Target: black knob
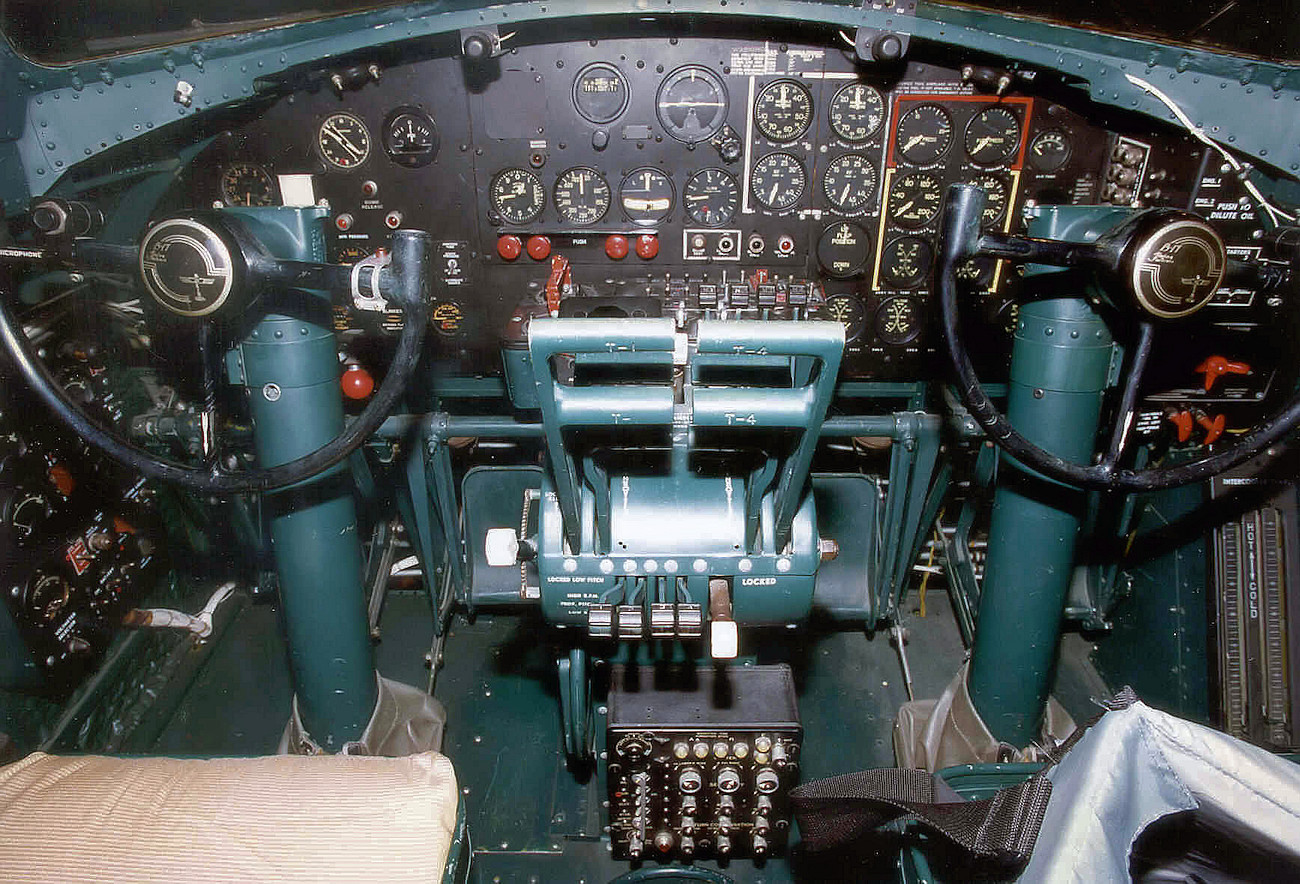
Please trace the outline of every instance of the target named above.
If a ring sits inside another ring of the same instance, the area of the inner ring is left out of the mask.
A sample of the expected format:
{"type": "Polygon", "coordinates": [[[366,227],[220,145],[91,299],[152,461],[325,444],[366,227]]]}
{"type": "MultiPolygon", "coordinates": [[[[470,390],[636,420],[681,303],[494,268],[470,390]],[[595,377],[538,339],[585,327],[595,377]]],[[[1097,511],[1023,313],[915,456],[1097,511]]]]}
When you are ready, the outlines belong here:
{"type": "Polygon", "coordinates": [[[896,61],[902,57],[903,51],[902,39],[898,35],[891,33],[885,33],[876,38],[872,46],[872,57],[879,62],[889,62],[896,61]]]}
{"type": "Polygon", "coordinates": [[[463,54],[468,59],[477,61],[489,57],[491,52],[491,43],[486,36],[476,33],[466,37],[463,43],[463,54]]]}
{"type": "Polygon", "coordinates": [[[729,139],[722,142],[718,147],[718,151],[721,158],[724,162],[730,163],[735,162],[740,159],[742,152],[742,147],[739,140],[729,139]]]}
{"type": "Polygon", "coordinates": [[[609,134],[607,130],[603,129],[599,129],[593,132],[591,141],[593,149],[600,151],[604,150],[608,146],[609,140],[609,134]]]}

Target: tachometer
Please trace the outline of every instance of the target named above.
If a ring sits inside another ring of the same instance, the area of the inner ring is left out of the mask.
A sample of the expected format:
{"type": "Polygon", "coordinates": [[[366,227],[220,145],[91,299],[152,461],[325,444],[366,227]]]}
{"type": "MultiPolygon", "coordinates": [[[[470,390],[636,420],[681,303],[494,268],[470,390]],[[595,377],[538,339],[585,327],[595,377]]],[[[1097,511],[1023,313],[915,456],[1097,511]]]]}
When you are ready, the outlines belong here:
{"type": "Polygon", "coordinates": [[[328,164],[340,169],[351,169],[361,165],[368,159],[371,149],[370,133],[365,124],[358,116],[348,112],[337,112],[328,116],[319,127],[317,135],[317,145],[320,155],[328,164]]]}
{"type": "Polygon", "coordinates": [[[644,225],[653,224],[665,218],[672,209],[674,201],[674,188],[668,176],[659,170],[649,166],[635,170],[625,177],[619,188],[620,203],[626,216],[635,223],[644,225]]]}
{"type": "Polygon", "coordinates": [[[225,203],[230,206],[271,206],[274,201],[274,188],[271,176],[263,166],[252,163],[236,163],[224,168],[220,181],[220,190],[225,203]]]}
{"type": "Polygon", "coordinates": [[[878,176],[875,166],[866,158],[856,154],[846,154],[835,159],[828,165],[823,178],[823,191],[827,200],[842,213],[851,214],[860,212],[867,208],[876,189],[878,176]]]}
{"type": "Polygon", "coordinates": [[[865,307],[859,299],[853,295],[841,294],[828,297],[825,303],[826,313],[833,319],[840,322],[845,328],[845,341],[855,341],[861,334],[865,326],[867,317],[865,307]]]}
{"type": "Polygon", "coordinates": [[[786,210],[797,204],[806,189],[807,177],[802,163],[793,155],[785,153],[773,153],[763,157],[755,163],[751,173],[751,190],[757,202],[765,208],[776,211],[786,210]]]}
{"type": "Polygon", "coordinates": [[[885,114],[884,102],[879,90],[862,83],[851,83],[841,88],[832,99],[828,112],[831,128],[842,139],[855,143],[867,140],[879,129],[885,114]]]}
{"type": "Polygon", "coordinates": [[[916,165],[927,165],[936,161],[946,152],[952,141],[952,120],[948,112],[938,105],[922,104],[907,111],[899,120],[895,135],[898,154],[907,162],[916,165]]]}
{"type": "Polygon", "coordinates": [[[889,218],[898,226],[911,229],[922,227],[934,219],[940,208],[942,197],[942,191],[939,181],[931,175],[920,173],[910,173],[897,178],[890,189],[889,198],[889,218]]]}
{"type": "Polygon", "coordinates": [[[384,122],[382,142],[385,151],[392,160],[399,165],[410,168],[426,166],[436,158],[439,147],[439,137],[436,123],[429,114],[416,107],[404,106],[395,109],[389,113],[384,122]]]}
{"type": "Polygon", "coordinates": [[[755,100],[753,112],[755,126],[764,137],[771,141],[781,143],[795,140],[805,132],[811,123],[813,114],[813,97],[806,87],[794,80],[782,79],[770,83],[762,89],[755,100]]]}
{"type": "Polygon", "coordinates": [[[1012,158],[1019,146],[1021,132],[1019,120],[1015,113],[1005,107],[993,106],[984,109],[974,116],[966,127],[964,143],[967,154],[974,163],[985,166],[1002,164],[1012,158]]]}
{"type": "Polygon", "coordinates": [[[608,210],[611,202],[610,186],[596,170],[586,167],[575,167],[565,171],[558,177],[553,190],[553,197],[556,208],[563,219],[578,226],[593,225],[602,219],[608,210]]]}
{"type": "Polygon", "coordinates": [[[573,101],[578,113],[590,122],[597,124],[607,124],[618,118],[626,108],[630,97],[628,82],[620,70],[612,64],[598,62],[583,68],[576,77],[573,86],[573,101]]]}
{"type": "Polygon", "coordinates": [[[539,179],[531,172],[518,168],[508,168],[497,173],[490,184],[489,197],[492,209],[508,224],[519,225],[530,222],[540,215],[545,203],[545,192],[539,179]]]}
{"type": "Polygon", "coordinates": [[[686,212],[692,221],[705,227],[717,227],[728,223],[734,216],[739,206],[740,189],[734,177],[723,169],[709,168],[694,173],[687,181],[683,190],[683,200],[686,212]]]}
{"type": "Polygon", "coordinates": [[[660,85],[656,100],[656,111],[660,123],[671,137],[687,143],[695,143],[709,139],[725,125],[729,105],[727,91],[720,77],[707,68],[691,65],[672,71],[660,85]]]}

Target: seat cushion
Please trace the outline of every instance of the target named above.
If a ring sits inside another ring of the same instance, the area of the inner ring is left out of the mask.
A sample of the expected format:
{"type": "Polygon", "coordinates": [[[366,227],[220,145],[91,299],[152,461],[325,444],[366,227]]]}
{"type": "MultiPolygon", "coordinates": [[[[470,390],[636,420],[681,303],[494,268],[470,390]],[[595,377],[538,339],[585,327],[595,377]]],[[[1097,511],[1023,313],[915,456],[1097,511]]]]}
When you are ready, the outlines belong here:
{"type": "Polygon", "coordinates": [[[458,788],[450,761],[436,752],[401,757],[293,756],[199,760],[162,758],[58,757],[35,753],[0,770],[0,880],[29,882],[250,882],[437,882],[441,879],[456,828],[458,788]]]}

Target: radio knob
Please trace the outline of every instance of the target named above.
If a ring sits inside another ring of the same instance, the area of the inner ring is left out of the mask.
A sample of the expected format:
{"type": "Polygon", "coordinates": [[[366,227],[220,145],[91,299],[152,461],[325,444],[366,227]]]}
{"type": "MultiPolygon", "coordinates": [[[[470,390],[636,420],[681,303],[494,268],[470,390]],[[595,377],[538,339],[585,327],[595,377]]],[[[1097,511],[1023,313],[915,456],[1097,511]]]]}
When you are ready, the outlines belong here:
{"type": "Polygon", "coordinates": [[[760,793],[768,794],[776,791],[779,786],[779,776],[775,771],[770,768],[761,768],[755,776],[755,788],[760,793]]]}

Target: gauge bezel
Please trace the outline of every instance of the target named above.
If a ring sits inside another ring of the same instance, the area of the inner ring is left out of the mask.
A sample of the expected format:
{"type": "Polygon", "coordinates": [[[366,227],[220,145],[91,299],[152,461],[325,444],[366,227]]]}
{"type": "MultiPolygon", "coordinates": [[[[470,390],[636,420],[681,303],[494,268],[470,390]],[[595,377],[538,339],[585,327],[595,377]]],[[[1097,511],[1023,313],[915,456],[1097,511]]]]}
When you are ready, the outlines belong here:
{"type": "Polygon", "coordinates": [[[236,161],[223,166],[219,177],[218,186],[222,198],[227,206],[249,207],[254,206],[269,206],[274,205],[276,192],[275,181],[269,171],[262,164],[246,161],[236,161]],[[265,179],[268,202],[264,203],[241,202],[237,199],[233,199],[227,189],[227,177],[235,168],[244,167],[256,170],[265,179]]]}
{"type": "Polygon", "coordinates": [[[557,213],[564,222],[579,227],[590,227],[598,223],[606,217],[613,202],[613,191],[604,175],[593,167],[582,165],[567,168],[558,174],[551,189],[551,199],[557,213]],[[603,185],[606,192],[603,205],[598,215],[590,220],[579,220],[566,213],[565,209],[560,204],[558,195],[561,184],[567,177],[580,172],[590,173],[603,185]]]}
{"type": "Polygon", "coordinates": [[[756,160],[750,172],[750,191],[757,203],[763,208],[773,212],[785,212],[795,209],[802,199],[808,188],[808,172],[802,161],[794,154],[784,151],[773,151],[756,160]],[[785,157],[791,160],[800,171],[801,179],[799,190],[789,202],[781,205],[773,205],[766,201],[756,186],[757,173],[760,166],[777,157],[785,157]]]}
{"type": "Polygon", "coordinates": [[[1073,155],[1073,147],[1072,140],[1067,132],[1060,128],[1049,128],[1036,133],[1029,143],[1026,153],[1026,161],[1035,171],[1045,174],[1054,174],[1060,172],[1069,162],[1073,155]],[[1033,150],[1034,145],[1044,138],[1053,135],[1058,136],[1064,148],[1063,156],[1058,165],[1045,168],[1035,161],[1033,150]]]}
{"type": "Polygon", "coordinates": [[[678,141],[688,144],[693,144],[707,141],[723,129],[727,122],[730,109],[730,99],[726,85],[722,78],[709,68],[699,65],[685,65],[668,73],[661,82],[656,93],[655,104],[656,117],[668,135],[678,141]],[[697,136],[686,136],[671,120],[666,117],[662,107],[665,92],[682,79],[692,73],[700,75],[702,79],[709,81],[721,98],[721,105],[716,118],[706,129],[705,134],[697,136]]]}
{"type": "Polygon", "coordinates": [[[501,220],[503,224],[517,226],[530,223],[538,218],[545,211],[547,192],[539,177],[532,171],[519,167],[507,167],[494,173],[489,183],[488,194],[489,207],[501,220]],[[513,173],[519,173],[531,179],[541,197],[535,209],[526,216],[516,218],[508,216],[499,203],[497,192],[497,187],[500,181],[507,175],[513,173]]]}
{"type": "Polygon", "coordinates": [[[971,117],[963,131],[963,149],[969,161],[975,165],[986,168],[991,168],[1005,166],[1015,158],[1024,136],[1024,127],[1020,117],[1006,105],[991,105],[982,108],[971,117]],[[988,159],[977,157],[970,144],[971,128],[981,119],[991,114],[1005,114],[1013,121],[1015,134],[1009,145],[995,157],[988,159]]]}
{"type": "Polygon", "coordinates": [[[834,158],[827,165],[822,177],[822,194],[828,203],[839,213],[849,216],[855,216],[868,213],[880,182],[880,173],[870,158],[858,153],[845,153],[834,158]],[[839,200],[829,187],[830,176],[837,165],[850,160],[859,160],[872,171],[869,185],[862,194],[860,204],[850,205],[839,200]]]}
{"type": "Polygon", "coordinates": [[[617,65],[610,62],[598,61],[584,66],[574,78],[571,88],[571,98],[575,110],[582,118],[595,125],[606,125],[615,121],[625,112],[630,103],[631,95],[631,84],[628,78],[617,65]],[[612,73],[622,83],[623,91],[623,100],[617,111],[607,116],[594,116],[583,109],[579,96],[579,85],[588,74],[594,70],[604,70],[612,73]]]}
{"type": "Polygon", "coordinates": [[[920,336],[922,329],[922,324],[920,320],[920,303],[916,298],[910,295],[895,295],[882,300],[878,306],[872,319],[872,325],[877,339],[888,346],[904,346],[914,341],[920,336]],[[886,337],[882,321],[889,307],[897,303],[906,304],[912,310],[915,320],[911,325],[909,333],[900,337],[886,337]]]}
{"type": "Polygon", "coordinates": [[[381,133],[381,144],[386,154],[392,162],[405,168],[421,168],[430,164],[436,159],[440,148],[440,135],[437,124],[432,115],[422,108],[414,105],[401,105],[393,109],[385,116],[381,133]],[[408,115],[422,120],[429,128],[432,134],[432,144],[429,152],[416,155],[406,154],[396,154],[390,146],[389,133],[393,125],[400,117],[408,115]]]}
{"type": "Polygon", "coordinates": [[[775,144],[789,144],[795,142],[809,131],[815,117],[815,100],[811,91],[802,82],[789,78],[780,78],[765,85],[756,95],[751,112],[755,128],[766,140],[775,144]],[[802,95],[807,107],[807,118],[796,132],[785,136],[768,130],[769,118],[760,115],[760,107],[765,97],[774,90],[782,86],[790,87],[793,91],[802,95]]]}
{"type": "Polygon", "coordinates": [[[887,214],[888,220],[901,229],[912,231],[921,229],[932,223],[938,216],[942,207],[943,193],[942,184],[936,176],[926,172],[909,171],[902,175],[896,175],[890,183],[890,192],[887,196],[888,202],[887,214]],[[929,180],[939,195],[939,199],[935,204],[934,209],[930,216],[919,222],[906,221],[902,220],[895,214],[894,195],[894,189],[902,186],[906,179],[913,176],[929,180]]]}
{"type": "Polygon", "coordinates": [[[862,335],[870,318],[865,303],[856,295],[844,292],[826,295],[824,311],[831,321],[839,322],[845,328],[845,338],[846,344],[856,342],[862,335]],[[857,313],[851,324],[832,315],[832,302],[842,301],[850,304],[857,313]]]}
{"type": "Polygon", "coordinates": [[[951,148],[954,138],[955,124],[951,113],[941,105],[933,102],[922,102],[914,105],[899,116],[894,132],[897,156],[904,162],[914,167],[930,167],[940,162],[951,148]],[[909,120],[925,110],[935,110],[947,123],[947,131],[941,147],[928,158],[918,159],[909,156],[907,150],[902,143],[904,129],[909,120]]]}
{"type": "Polygon", "coordinates": [[[969,183],[984,190],[986,195],[985,207],[981,217],[981,226],[988,227],[995,227],[1005,220],[1010,204],[1011,188],[1009,183],[1002,177],[992,172],[986,172],[972,177],[969,183]],[[996,183],[1000,196],[999,201],[995,201],[991,190],[980,182],[991,182],[996,183]],[[990,215],[992,209],[998,210],[990,215]]]}
{"type": "Polygon", "coordinates": [[[631,222],[639,226],[649,226],[658,224],[667,218],[677,206],[677,193],[671,176],[661,168],[646,165],[636,168],[623,177],[618,189],[618,201],[620,209],[631,222]],[[625,206],[623,192],[628,183],[638,174],[653,173],[662,179],[667,184],[669,191],[669,204],[667,208],[659,212],[639,218],[625,206]]]}
{"type": "Polygon", "coordinates": [[[735,175],[724,169],[717,167],[708,167],[693,172],[687,179],[683,186],[682,193],[682,200],[683,210],[687,218],[700,226],[711,229],[723,227],[734,219],[740,208],[742,195],[741,186],[735,175]],[[692,185],[697,179],[709,172],[721,173],[730,184],[732,191],[732,206],[724,219],[715,223],[711,223],[696,216],[687,198],[692,185]]]}
{"type": "Polygon", "coordinates": [[[365,165],[373,153],[373,136],[365,122],[359,115],[350,111],[342,110],[332,112],[324,117],[316,128],[315,146],[317,154],[329,168],[341,171],[353,171],[365,165]],[[341,117],[351,120],[359,127],[365,138],[365,148],[363,156],[352,165],[344,165],[329,157],[322,146],[322,134],[326,125],[331,121],[341,117]]]}
{"type": "Polygon", "coordinates": [[[852,82],[846,84],[836,91],[827,108],[827,116],[831,130],[840,139],[851,144],[860,144],[869,140],[879,132],[887,119],[888,111],[884,96],[880,90],[869,84],[861,82],[852,82]],[[879,119],[876,124],[860,137],[853,137],[845,133],[836,122],[835,108],[849,90],[856,87],[862,87],[875,96],[876,101],[880,106],[879,119]]]}

